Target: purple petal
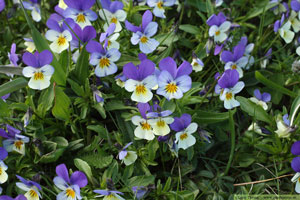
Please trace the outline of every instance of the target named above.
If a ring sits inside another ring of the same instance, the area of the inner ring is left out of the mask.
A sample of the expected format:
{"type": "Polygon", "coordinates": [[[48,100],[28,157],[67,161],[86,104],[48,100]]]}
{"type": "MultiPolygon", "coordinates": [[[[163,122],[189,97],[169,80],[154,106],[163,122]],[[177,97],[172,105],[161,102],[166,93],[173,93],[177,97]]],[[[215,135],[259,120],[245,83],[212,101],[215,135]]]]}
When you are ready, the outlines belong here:
{"type": "Polygon", "coordinates": [[[129,146],[133,144],[133,142],[130,142],[126,145],[125,146],[123,149],[124,150],[128,148],[129,146]]]}
{"type": "Polygon", "coordinates": [[[222,13],[224,12],[219,12],[217,18],[218,16],[218,20],[219,24],[218,26],[222,24],[222,23],[226,21],[226,16],[222,13]]]}
{"type": "Polygon", "coordinates": [[[233,55],[234,57],[234,61],[236,61],[241,58],[244,54],[245,50],[245,46],[242,44],[238,44],[238,45],[234,47],[233,55]]]}
{"type": "Polygon", "coordinates": [[[0,0],[0,12],[2,12],[2,11],[5,7],[5,1],[4,0],[0,0]]]}
{"type": "Polygon", "coordinates": [[[87,10],[91,8],[95,3],[96,0],[75,0],[77,1],[81,1],[81,9],[83,10],[87,10]]]}
{"type": "Polygon", "coordinates": [[[2,147],[0,147],[0,160],[4,160],[8,155],[8,152],[2,147]]]}
{"type": "Polygon", "coordinates": [[[5,100],[10,97],[10,93],[7,94],[1,97],[2,100],[5,100]]]}
{"type": "Polygon", "coordinates": [[[132,32],[136,33],[137,31],[141,31],[141,27],[136,26],[132,24],[126,20],[125,19],[125,23],[126,29],[132,32]]]}
{"type": "Polygon", "coordinates": [[[153,74],[155,70],[155,65],[152,61],[148,59],[143,59],[145,60],[142,60],[140,64],[138,69],[139,75],[139,79],[142,80],[146,78],[148,76],[153,74]]]}
{"type": "Polygon", "coordinates": [[[74,21],[73,19],[69,18],[65,19],[65,20],[62,25],[62,33],[64,30],[68,30],[71,34],[73,32],[70,30],[71,29],[69,28],[74,29],[75,25],[77,25],[74,21]]]}
{"type": "Polygon", "coordinates": [[[214,13],[213,15],[209,17],[209,19],[205,22],[210,26],[217,25],[218,23],[218,18],[214,13]]]}
{"type": "Polygon", "coordinates": [[[125,150],[121,150],[123,151],[120,151],[118,155],[119,159],[119,160],[123,160],[126,156],[128,152],[125,150]]]}
{"type": "Polygon", "coordinates": [[[177,71],[176,77],[179,77],[183,75],[189,75],[192,71],[193,70],[191,64],[189,62],[185,61],[179,66],[179,67],[177,71]]]}
{"type": "Polygon", "coordinates": [[[124,4],[122,2],[118,1],[113,1],[110,5],[110,9],[109,10],[113,13],[114,13],[118,10],[122,10],[124,6],[124,4]]]}
{"type": "Polygon", "coordinates": [[[99,53],[104,53],[104,50],[101,44],[95,41],[91,40],[91,42],[90,40],[86,46],[86,50],[90,53],[98,52],[99,53]]]}
{"type": "Polygon", "coordinates": [[[70,182],[72,185],[78,185],[80,188],[85,187],[88,183],[87,177],[86,176],[83,172],[79,171],[76,171],[71,175],[70,182]]]}
{"type": "Polygon", "coordinates": [[[23,183],[28,186],[30,186],[29,181],[28,181],[22,177],[18,175],[15,176],[23,183]]]}
{"type": "Polygon", "coordinates": [[[0,136],[4,138],[10,138],[12,137],[9,137],[8,133],[3,129],[0,129],[0,136]]]}
{"type": "Polygon", "coordinates": [[[83,30],[82,37],[81,41],[85,43],[88,42],[93,39],[96,38],[96,33],[97,35],[95,28],[92,26],[86,26],[83,30]]]}
{"type": "Polygon", "coordinates": [[[233,70],[229,69],[225,71],[222,75],[218,81],[218,85],[219,84],[221,88],[230,88],[234,87],[237,82],[238,82],[239,78],[239,74],[234,68],[233,70]]]}
{"type": "Polygon", "coordinates": [[[79,10],[81,9],[81,3],[80,5],[81,1],[79,0],[64,0],[65,3],[68,7],[79,10]]]}
{"type": "Polygon", "coordinates": [[[262,96],[260,91],[258,90],[260,89],[255,89],[254,91],[254,95],[258,100],[262,100],[262,96]]]}
{"type": "Polygon", "coordinates": [[[155,112],[151,112],[147,113],[146,117],[147,115],[147,118],[155,118],[159,117],[159,113],[155,112]]]}
{"type": "Polygon", "coordinates": [[[173,112],[169,110],[164,110],[166,111],[163,111],[159,114],[163,117],[165,117],[171,115],[173,112]]]}
{"type": "Polygon", "coordinates": [[[138,105],[137,106],[141,115],[144,119],[147,119],[146,114],[146,112],[150,110],[150,107],[148,103],[138,103],[138,105]]]}
{"type": "Polygon", "coordinates": [[[54,30],[58,32],[62,32],[62,30],[58,23],[59,22],[53,19],[49,18],[46,23],[47,27],[50,29],[54,30]]]}
{"type": "Polygon", "coordinates": [[[274,32],[276,33],[279,29],[281,25],[279,20],[277,20],[276,22],[275,20],[274,27],[274,32]]]}
{"type": "Polygon", "coordinates": [[[268,93],[263,93],[262,96],[262,101],[267,102],[269,102],[271,99],[271,95],[268,93]]]}
{"type": "Polygon", "coordinates": [[[139,60],[141,61],[148,58],[147,57],[144,53],[139,53],[138,56],[139,60]]]}
{"type": "Polygon", "coordinates": [[[36,68],[39,67],[38,61],[36,57],[32,54],[28,52],[25,52],[23,55],[22,59],[24,63],[28,66],[31,66],[36,68]]]}
{"type": "Polygon", "coordinates": [[[221,55],[221,60],[225,63],[229,62],[234,60],[234,55],[229,51],[223,51],[221,55]]]}
{"type": "Polygon", "coordinates": [[[16,200],[27,200],[27,199],[24,195],[20,194],[22,195],[18,195],[15,199],[16,200]]]}
{"type": "Polygon", "coordinates": [[[291,153],[295,155],[300,155],[300,141],[296,141],[295,144],[294,142],[291,148],[291,153]]]}
{"type": "Polygon", "coordinates": [[[247,38],[245,35],[244,38],[243,36],[238,44],[241,45],[246,46],[247,44],[247,38]]]}
{"type": "Polygon", "coordinates": [[[56,12],[62,16],[63,16],[64,10],[65,9],[60,8],[57,4],[57,7],[56,5],[54,9],[55,11],[56,12]]]}
{"type": "Polygon", "coordinates": [[[297,12],[300,11],[300,2],[297,1],[299,0],[292,0],[291,3],[291,8],[295,11],[297,12]]]}
{"type": "Polygon", "coordinates": [[[153,19],[153,15],[152,15],[151,11],[147,10],[143,15],[142,20],[142,29],[143,31],[152,20],[153,19]]]}
{"type": "Polygon", "coordinates": [[[285,114],[283,117],[283,119],[284,123],[288,126],[290,126],[290,122],[288,114],[285,114]]]}
{"type": "Polygon", "coordinates": [[[174,120],[174,122],[170,125],[171,129],[178,132],[184,130],[191,122],[191,116],[188,114],[184,114],[179,118],[175,117],[174,120]]]}
{"type": "MultiPolygon", "coordinates": [[[[14,200],[14,198],[4,195],[2,196],[0,196],[0,200],[14,200]]],[[[25,200],[27,200],[26,197],[25,200]]],[[[2,0],[0,0],[0,1],[1,1],[2,0]]]]}
{"type": "Polygon", "coordinates": [[[292,169],[296,172],[300,172],[300,157],[296,157],[292,160],[291,165],[292,169]]]}
{"type": "Polygon", "coordinates": [[[60,177],[66,181],[64,182],[70,183],[69,174],[67,168],[65,164],[61,164],[57,166],[56,169],[56,174],[60,177]]]}
{"type": "Polygon", "coordinates": [[[169,72],[174,79],[175,79],[177,72],[177,65],[175,61],[171,57],[167,57],[167,58],[162,59],[159,64],[159,67],[162,72],[164,70],[169,72]]]}
{"type": "Polygon", "coordinates": [[[272,54],[272,48],[270,48],[267,52],[265,56],[263,57],[267,57],[265,58],[270,59],[272,54]]]}
{"type": "Polygon", "coordinates": [[[137,79],[139,79],[138,70],[136,66],[132,63],[127,63],[123,68],[123,73],[127,79],[139,80],[137,79]]]}
{"type": "Polygon", "coordinates": [[[93,190],[93,192],[103,195],[107,196],[108,195],[112,192],[105,190],[93,190]]]}
{"type": "Polygon", "coordinates": [[[116,26],[116,24],[115,23],[111,23],[107,30],[106,31],[108,35],[108,36],[112,34],[113,33],[114,33],[116,26]]]}
{"type": "Polygon", "coordinates": [[[41,67],[51,63],[53,59],[53,57],[52,53],[48,50],[45,50],[41,52],[38,56],[39,66],[41,67]]]}
{"type": "Polygon", "coordinates": [[[7,124],[6,127],[8,131],[9,134],[14,136],[14,135],[22,133],[21,132],[21,131],[7,124]]]}
{"type": "Polygon", "coordinates": [[[215,46],[214,55],[218,55],[221,51],[224,45],[223,44],[221,45],[217,45],[215,46]]]}
{"type": "Polygon", "coordinates": [[[110,10],[110,6],[111,2],[110,0],[100,0],[102,7],[103,8],[107,10],[110,10]]]}

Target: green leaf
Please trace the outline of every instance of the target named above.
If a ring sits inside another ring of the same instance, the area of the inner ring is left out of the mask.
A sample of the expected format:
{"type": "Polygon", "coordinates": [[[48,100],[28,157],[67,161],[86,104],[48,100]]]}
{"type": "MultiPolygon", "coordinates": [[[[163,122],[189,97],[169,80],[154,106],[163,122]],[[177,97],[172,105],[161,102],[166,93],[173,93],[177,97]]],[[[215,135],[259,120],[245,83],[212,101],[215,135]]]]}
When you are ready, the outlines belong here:
{"type": "Polygon", "coordinates": [[[250,19],[260,15],[264,12],[265,12],[270,9],[278,5],[280,3],[266,3],[268,4],[262,7],[253,9],[250,12],[249,10],[249,14],[246,15],[245,19],[241,20],[243,21],[246,21],[250,19]]]}
{"type": "Polygon", "coordinates": [[[20,78],[17,78],[11,81],[5,83],[0,86],[0,96],[3,96],[9,93],[11,93],[20,89],[27,86],[28,83],[27,82],[23,77],[18,77],[20,78]]]}
{"type": "MultiPolygon", "coordinates": [[[[49,47],[48,43],[45,39],[37,29],[32,22],[31,18],[29,18],[24,7],[22,3],[20,4],[21,6],[23,11],[27,22],[31,30],[31,35],[33,39],[35,45],[38,51],[40,52],[47,49],[47,50],[51,51],[50,47],[49,47]]],[[[55,70],[53,76],[52,76],[54,81],[59,85],[65,86],[66,82],[66,74],[60,64],[57,60],[55,56],[53,56],[53,59],[51,64],[54,68],[55,70]]]]}
{"type": "Polygon", "coordinates": [[[266,122],[270,124],[273,122],[273,121],[269,114],[260,106],[254,103],[248,99],[240,96],[236,97],[236,98],[240,103],[241,109],[249,115],[254,117],[255,119],[266,122]]]}
{"type": "Polygon", "coordinates": [[[77,83],[71,79],[67,79],[68,83],[70,84],[73,91],[79,96],[83,97],[85,94],[84,89],[77,83]]]}
{"type": "Polygon", "coordinates": [[[113,157],[112,155],[108,156],[104,156],[101,154],[97,153],[94,153],[86,155],[79,157],[83,160],[87,162],[90,166],[100,169],[104,168],[110,165],[113,159],[113,157]]]}
{"type": "Polygon", "coordinates": [[[46,113],[52,106],[54,98],[54,90],[53,83],[52,85],[42,92],[42,93],[39,99],[39,104],[37,110],[38,113],[40,117],[44,118],[44,117],[46,113]]]}
{"type": "Polygon", "coordinates": [[[92,173],[91,168],[88,163],[78,158],[76,158],[75,160],[74,158],[74,163],[77,168],[81,171],[85,173],[89,181],[93,183],[94,182],[92,178],[93,177],[92,173]]]}
{"type": "Polygon", "coordinates": [[[181,30],[185,32],[190,33],[195,35],[200,33],[200,29],[196,26],[195,26],[188,24],[182,24],[184,25],[180,25],[179,28],[181,30]]]}
{"type": "Polygon", "coordinates": [[[153,140],[147,145],[148,153],[148,157],[149,161],[153,161],[155,159],[156,153],[156,152],[159,148],[158,140],[153,140]]]}
{"type": "Polygon", "coordinates": [[[85,46],[84,46],[77,61],[74,72],[76,77],[82,85],[84,85],[86,80],[89,76],[90,71],[89,70],[89,60],[88,62],[89,57],[89,53],[86,51],[85,46]]]}
{"type": "Polygon", "coordinates": [[[108,111],[121,110],[125,110],[129,109],[133,110],[137,110],[137,108],[129,106],[123,105],[125,104],[121,101],[117,100],[112,100],[114,101],[110,101],[105,104],[105,110],[108,111]]]}
{"type": "Polygon", "coordinates": [[[166,192],[170,189],[171,185],[172,178],[170,177],[168,177],[167,181],[163,189],[163,192],[166,192]]]}
{"type": "Polygon", "coordinates": [[[8,104],[5,102],[0,98],[0,117],[8,117],[10,114],[10,112],[8,104]]]}
{"type": "Polygon", "coordinates": [[[58,119],[66,121],[69,121],[71,112],[69,107],[70,107],[71,102],[69,98],[63,91],[60,87],[55,87],[55,104],[52,110],[52,114],[58,119]]]}
{"type": "Polygon", "coordinates": [[[203,170],[199,172],[198,175],[204,177],[211,179],[215,176],[214,175],[211,171],[205,170],[203,170]]]}
{"type": "Polygon", "coordinates": [[[211,0],[206,0],[206,10],[208,14],[208,16],[211,16],[214,12],[213,6],[211,2],[211,0]]]}
{"type": "Polygon", "coordinates": [[[197,123],[202,124],[206,124],[217,123],[223,121],[228,120],[229,116],[228,112],[221,113],[217,113],[204,111],[199,110],[195,112],[193,109],[192,113],[196,113],[196,115],[192,117],[196,120],[197,120],[197,123]]]}
{"type": "Polygon", "coordinates": [[[153,175],[148,176],[144,175],[145,176],[136,176],[129,179],[127,185],[128,183],[128,187],[130,187],[130,188],[134,186],[148,186],[150,184],[154,184],[155,178],[153,175]]]}
{"type": "Polygon", "coordinates": [[[293,102],[291,107],[290,114],[291,124],[290,124],[292,127],[297,112],[300,107],[300,96],[296,97],[298,98],[295,98],[293,102]]]}
{"type": "Polygon", "coordinates": [[[296,96],[297,98],[297,94],[283,87],[272,81],[271,81],[262,75],[260,72],[256,71],[255,74],[255,78],[262,83],[268,87],[272,89],[282,93],[290,96],[295,98],[296,96]]]}
{"type": "Polygon", "coordinates": [[[0,73],[9,74],[11,74],[23,76],[22,72],[23,68],[22,67],[10,66],[0,66],[0,73]]]}

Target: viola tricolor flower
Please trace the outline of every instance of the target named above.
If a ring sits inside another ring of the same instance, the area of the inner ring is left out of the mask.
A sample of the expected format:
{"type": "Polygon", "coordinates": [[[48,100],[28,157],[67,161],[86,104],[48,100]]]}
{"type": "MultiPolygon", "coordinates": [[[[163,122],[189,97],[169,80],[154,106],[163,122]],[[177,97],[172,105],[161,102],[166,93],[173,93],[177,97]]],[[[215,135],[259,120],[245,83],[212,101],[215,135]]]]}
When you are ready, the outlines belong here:
{"type": "Polygon", "coordinates": [[[227,32],[230,28],[231,24],[229,21],[226,21],[226,16],[221,12],[217,15],[213,14],[207,21],[207,23],[210,27],[209,31],[209,35],[210,37],[214,37],[214,41],[217,42],[224,42],[227,38],[227,32]]]}
{"type": "Polygon", "coordinates": [[[42,190],[41,185],[33,181],[24,179],[23,177],[16,175],[17,177],[21,182],[18,182],[16,183],[17,187],[26,192],[24,196],[28,199],[26,200],[38,200],[42,197],[39,191],[40,190],[42,190]]]}
{"type": "Polygon", "coordinates": [[[133,34],[131,38],[131,42],[134,46],[135,45],[139,44],[139,47],[142,52],[146,54],[153,52],[157,47],[159,44],[159,42],[152,38],[151,37],[155,35],[157,31],[158,25],[156,22],[152,22],[152,18],[153,18],[151,11],[147,10],[143,15],[142,20],[142,25],[138,27],[130,23],[126,20],[125,23],[126,27],[129,31],[133,32],[133,34]]]}
{"type": "Polygon", "coordinates": [[[120,46],[118,42],[116,41],[120,34],[118,33],[114,33],[116,26],[113,22],[107,29],[105,33],[101,33],[100,40],[101,44],[103,42],[107,42],[107,49],[111,49],[114,48],[119,49],[120,46]]]}
{"type": "Polygon", "coordinates": [[[30,38],[24,38],[25,41],[24,44],[27,48],[26,47],[26,51],[31,52],[29,53],[33,53],[35,51],[36,47],[33,40],[30,38]]]}
{"type": "Polygon", "coordinates": [[[174,119],[172,117],[168,117],[173,113],[171,111],[167,110],[166,111],[158,112],[150,112],[146,114],[147,118],[151,118],[148,121],[151,126],[152,126],[154,134],[160,136],[164,136],[170,133],[170,129],[168,125],[172,123],[173,123],[174,119]]]}
{"type": "Polygon", "coordinates": [[[0,129],[0,136],[7,139],[3,140],[3,147],[7,150],[5,151],[10,152],[15,151],[24,155],[25,153],[25,143],[27,143],[29,142],[29,138],[20,134],[21,132],[21,131],[9,125],[6,125],[7,131],[8,131],[7,133],[4,129],[0,129]]]}
{"type": "Polygon", "coordinates": [[[125,165],[127,166],[133,164],[137,158],[137,155],[135,151],[129,151],[125,150],[133,143],[132,142],[128,143],[122,150],[122,151],[119,152],[118,156],[120,160],[124,161],[125,165]]]}
{"type": "Polygon", "coordinates": [[[284,13],[283,15],[282,13],[282,17],[280,21],[278,20],[275,22],[274,27],[274,32],[276,32],[278,31],[280,35],[284,40],[287,44],[288,43],[292,42],[293,38],[294,38],[295,34],[294,32],[290,30],[291,26],[292,25],[290,21],[287,21],[283,26],[283,23],[285,19],[284,13]]]}
{"type": "Polygon", "coordinates": [[[175,4],[175,0],[147,0],[147,4],[151,7],[154,7],[153,12],[156,17],[165,18],[166,18],[165,13],[164,15],[165,11],[164,7],[169,7],[174,5],[175,4]]]}
{"type": "Polygon", "coordinates": [[[64,10],[63,14],[65,18],[70,18],[74,20],[81,28],[84,28],[85,26],[89,26],[91,25],[91,21],[95,21],[97,18],[97,14],[93,11],[89,9],[95,4],[95,0],[64,0],[65,4],[69,7],[64,10]]]}
{"type": "Polygon", "coordinates": [[[193,56],[193,59],[191,64],[194,71],[197,72],[202,71],[204,66],[204,62],[203,64],[202,60],[195,56],[193,56]]]}
{"type": "Polygon", "coordinates": [[[116,73],[118,69],[117,65],[113,62],[119,61],[121,54],[118,50],[113,48],[113,49],[106,50],[107,44],[103,46],[99,43],[95,41],[92,40],[87,44],[86,49],[90,54],[91,52],[90,63],[91,65],[96,66],[95,71],[95,75],[99,77],[103,77],[116,73]]]}
{"type": "Polygon", "coordinates": [[[11,49],[9,53],[8,54],[9,59],[10,61],[10,65],[13,66],[18,66],[17,62],[18,62],[19,59],[17,54],[16,53],[16,45],[14,42],[11,46],[11,49]]]}
{"type": "MultiPolygon", "coordinates": [[[[262,60],[260,64],[261,64],[261,68],[266,68],[267,64],[268,64],[270,59],[271,59],[272,55],[272,48],[270,48],[264,56],[265,59],[262,60]]],[[[299,48],[299,54],[300,52],[300,48],[298,46],[297,50],[299,48]]]]}
{"type": "Polygon", "coordinates": [[[295,11],[291,11],[290,15],[288,19],[289,23],[290,22],[293,29],[295,33],[298,33],[300,29],[300,21],[298,19],[298,15],[295,11]]]}
{"type": "Polygon", "coordinates": [[[29,2],[25,1],[23,1],[23,5],[25,9],[30,10],[31,10],[31,15],[34,21],[39,22],[41,19],[40,2],[40,0],[30,0],[29,2]]]}
{"type": "Polygon", "coordinates": [[[123,9],[124,6],[122,2],[120,1],[115,1],[111,2],[110,0],[100,0],[102,5],[103,9],[99,10],[99,14],[100,18],[106,22],[104,25],[104,29],[107,30],[108,27],[113,23],[116,25],[115,32],[120,32],[122,29],[122,27],[120,23],[121,22],[125,21],[125,20],[127,16],[126,12],[123,9]]]}
{"type": "Polygon", "coordinates": [[[72,34],[71,36],[70,30],[68,26],[73,29],[75,25],[74,21],[73,20],[69,18],[64,20],[60,15],[56,14],[52,14],[48,20],[47,23],[47,27],[51,29],[47,31],[45,35],[46,39],[52,42],[50,45],[50,47],[53,52],[60,53],[65,50],[69,48],[69,43],[72,39],[72,34]]]}
{"type": "Polygon", "coordinates": [[[118,191],[104,190],[94,190],[92,191],[98,194],[101,194],[95,197],[102,197],[104,196],[103,200],[126,200],[119,195],[119,194],[123,195],[123,193],[118,191]]]}
{"type": "MultiPolygon", "coordinates": [[[[8,173],[7,175],[6,171],[8,168],[3,161],[8,155],[7,151],[2,147],[0,147],[0,184],[2,184],[6,182],[8,178],[8,173]]],[[[1,191],[0,193],[1,195],[1,191]]]]}
{"type": "Polygon", "coordinates": [[[104,98],[102,97],[102,93],[97,89],[94,90],[93,88],[93,94],[94,102],[95,100],[98,104],[99,102],[102,107],[104,104],[104,98]]]}
{"type": "Polygon", "coordinates": [[[73,200],[82,199],[81,195],[80,194],[80,188],[85,187],[88,183],[86,175],[83,172],[79,171],[74,171],[70,178],[69,175],[67,168],[65,164],[61,164],[56,167],[56,172],[57,176],[53,179],[53,181],[56,187],[63,191],[57,195],[57,200],[73,200]]]}
{"type": "Polygon", "coordinates": [[[10,196],[2,195],[4,196],[0,196],[0,200],[29,200],[23,195],[19,195],[15,198],[9,197],[10,196]]]}
{"type": "Polygon", "coordinates": [[[290,137],[291,132],[295,131],[294,130],[294,129],[295,128],[291,127],[289,117],[288,119],[288,114],[286,114],[282,117],[282,121],[281,119],[277,119],[276,122],[277,126],[277,130],[275,132],[278,136],[280,138],[286,138],[290,137]]]}
{"type": "Polygon", "coordinates": [[[76,63],[78,58],[79,58],[80,53],[80,49],[84,46],[84,44],[95,38],[96,38],[97,33],[93,26],[87,26],[82,29],[80,27],[77,23],[73,29],[74,33],[72,31],[71,33],[73,38],[70,44],[71,44],[71,51],[74,51],[72,50],[77,49],[73,55],[72,58],[75,64],[76,63]]]}
{"type": "Polygon", "coordinates": [[[219,77],[218,83],[215,88],[215,92],[218,94],[220,94],[220,100],[224,101],[224,107],[227,109],[231,109],[240,105],[240,103],[236,100],[234,99],[234,95],[238,93],[243,89],[245,85],[244,82],[240,81],[238,81],[239,79],[239,74],[235,69],[231,70],[229,69],[225,71],[220,78],[219,77]]]}
{"type": "Polygon", "coordinates": [[[239,78],[242,78],[243,76],[243,67],[244,69],[248,62],[248,58],[245,56],[243,56],[245,52],[245,45],[240,43],[238,45],[234,47],[233,52],[227,51],[223,51],[221,55],[221,60],[225,63],[226,63],[224,68],[226,69],[224,70],[232,69],[236,69],[239,74],[239,78]]]}
{"type": "Polygon", "coordinates": [[[143,59],[142,61],[140,57],[141,62],[140,64],[136,66],[132,63],[130,63],[126,64],[123,68],[123,73],[128,80],[125,83],[125,89],[129,92],[133,92],[131,96],[131,100],[138,102],[145,103],[151,100],[153,96],[151,89],[155,87],[157,84],[157,80],[155,75],[153,75],[155,70],[155,65],[151,60],[147,59],[143,59]]]}
{"type": "Polygon", "coordinates": [[[188,114],[183,114],[180,118],[176,117],[173,119],[175,119],[173,123],[170,125],[171,129],[177,132],[176,134],[176,138],[175,143],[178,143],[178,149],[180,149],[181,148],[185,150],[196,143],[196,138],[191,134],[197,131],[198,125],[195,123],[191,123],[191,116],[188,114]]]}
{"type": "Polygon", "coordinates": [[[262,93],[258,90],[260,89],[255,89],[254,92],[254,96],[256,97],[251,97],[250,100],[256,104],[261,106],[264,110],[267,110],[268,108],[267,104],[265,104],[271,100],[271,95],[269,93],[265,93],[261,94],[262,93]]]}
{"type": "Polygon", "coordinates": [[[167,57],[167,58],[162,59],[159,64],[159,67],[161,71],[160,75],[158,77],[158,85],[159,87],[156,93],[163,96],[169,100],[175,98],[175,99],[179,99],[183,97],[183,93],[187,92],[191,87],[192,81],[189,75],[192,71],[192,67],[190,63],[186,61],[184,61],[177,69],[177,65],[175,61],[171,57],[167,57]]]}
{"type": "Polygon", "coordinates": [[[22,72],[25,77],[30,78],[31,78],[28,84],[29,87],[33,89],[42,90],[50,86],[50,81],[51,77],[54,72],[54,68],[50,65],[49,65],[52,61],[53,57],[51,52],[49,50],[45,50],[40,53],[39,52],[35,52],[35,54],[27,53],[29,52],[24,53],[22,58],[23,62],[28,66],[24,68],[22,72]]]}
{"type": "Polygon", "coordinates": [[[149,140],[153,140],[155,136],[154,135],[152,128],[147,119],[146,112],[150,110],[150,107],[148,103],[139,103],[138,106],[139,111],[142,117],[138,116],[133,116],[132,119],[131,118],[133,124],[137,126],[135,130],[134,129],[134,133],[137,138],[149,140]]]}
{"type": "Polygon", "coordinates": [[[294,171],[297,172],[291,180],[292,182],[296,182],[295,191],[298,193],[300,193],[300,156],[299,158],[300,152],[300,141],[296,141],[292,146],[291,149],[291,153],[294,155],[299,156],[292,159],[291,166],[294,171]]]}

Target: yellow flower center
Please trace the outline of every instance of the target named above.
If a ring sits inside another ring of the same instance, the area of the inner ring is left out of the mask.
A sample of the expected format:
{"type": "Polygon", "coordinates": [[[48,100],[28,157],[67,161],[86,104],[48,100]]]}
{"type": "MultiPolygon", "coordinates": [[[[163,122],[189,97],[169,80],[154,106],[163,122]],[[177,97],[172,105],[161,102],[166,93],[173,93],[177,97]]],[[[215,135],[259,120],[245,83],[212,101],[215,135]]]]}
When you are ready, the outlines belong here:
{"type": "Polygon", "coordinates": [[[37,198],[38,196],[37,192],[35,190],[31,189],[30,191],[29,189],[29,196],[33,198],[37,198]]]}
{"type": "Polygon", "coordinates": [[[22,146],[24,143],[23,141],[19,140],[17,141],[15,141],[14,144],[17,149],[20,150],[22,146]]]}
{"type": "Polygon", "coordinates": [[[168,86],[167,84],[165,89],[167,93],[173,93],[177,92],[178,87],[177,86],[175,83],[169,83],[168,86]]]}
{"type": "Polygon", "coordinates": [[[196,62],[192,64],[194,65],[192,66],[196,66],[200,65],[196,62]]]}
{"type": "Polygon", "coordinates": [[[228,100],[232,99],[232,95],[233,96],[231,92],[230,93],[226,93],[226,100],[228,100]]]}
{"type": "Polygon", "coordinates": [[[67,197],[71,197],[73,200],[75,197],[75,191],[73,189],[69,188],[68,189],[67,187],[66,192],[67,197]]]}
{"type": "Polygon", "coordinates": [[[84,23],[86,20],[84,15],[83,14],[79,14],[76,19],[76,22],[80,23],[84,23]]]}
{"type": "Polygon", "coordinates": [[[61,37],[60,35],[57,41],[57,43],[60,47],[61,46],[65,45],[67,41],[65,37],[61,35],[61,37]]]}
{"type": "Polygon", "coordinates": [[[165,125],[165,121],[161,120],[157,121],[157,126],[160,127],[164,127],[165,125]]]}
{"type": "Polygon", "coordinates": [[[114,17],[110,20],[111,23],[115,23],[116,24],[118,20],[116,19],[118,18],[114,17]]]}
{"type": "Polygon", "coordinates": [[[0,176],[1,176],[3,172],[2,167],[0,167],[0,176]]]}
{"type": "Polygon", "coordinates": [[[151,126],[146,122],[142,122],[141,125],[142,129],[145,130],[150,130],[151,128],[151,126]]]}
{"type": "Polygon", "coordinates": [[[237,69],[237,65],[235,63],[233,66],[232,64],[232,69],[237,69]]]}
{"type": "Polygon", "coordinates": [[[187,133],[184,133],[180,135],[180,140],[183,140],[187,138],[188,137],[187,133]]]}
{"type": "Polygon", "coordinates": [[[42,72],[35,72],[34,75],[34,80],[43,80],[44,78],[44,76],[42,72]]]}
{"type": "Polygon", "coordinates": [[[107,47],[109,47],[110,46],[112,42],[109,40],[108,39],[107,47]]]}
{"type": "Polygon", "coordinates": [[[220,35],[220,31],[219,30],[215,32],[216,37],[217,36],[220,35]]]}
{"type": "Polygon", "coordinates": [[[147,93],[145,92],[147,91],[145,86],[143,85],[139,85],[136,87],[136,91],[137,95],[143,94],[147,93]]]}
{"type": "Polygon", "coordinates": [[[162,9],[163,5],[163,3],[164,2],[160,1],[157,3],[157,7],[160,9],[162,9]]]}
{"type": "Polygon", "coordinates": [[[104,57],[100,59],[99,64],[102,69],[105,67],[108,67],[110,64],[110,62],[108,58],[104,57]]]}
{"type": "Polygon", "coordinates": [[[146,36],[142,36],[144,37],[141,37],[140,41],[142,42],[140,43],[147,43],[148,39],[146,36]]]}

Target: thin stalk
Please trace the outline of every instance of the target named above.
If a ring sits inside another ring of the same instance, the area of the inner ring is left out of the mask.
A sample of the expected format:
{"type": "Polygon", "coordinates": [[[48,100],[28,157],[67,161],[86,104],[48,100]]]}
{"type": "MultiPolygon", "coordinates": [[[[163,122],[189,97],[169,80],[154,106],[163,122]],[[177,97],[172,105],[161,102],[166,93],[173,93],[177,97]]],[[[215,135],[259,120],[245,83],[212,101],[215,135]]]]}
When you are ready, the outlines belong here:
{"type": "Polygon", "coordinates": [[[231,147],[229,159],[224,173],[224,177],[229,171],[230,167],[232,163],[233,157],[235,146],[235,131],[233,115],[235,113],[231,110],[229,110],[229,124],[231,132],[231,147]]]}

